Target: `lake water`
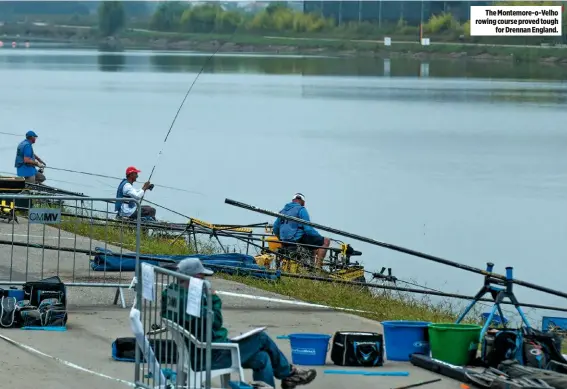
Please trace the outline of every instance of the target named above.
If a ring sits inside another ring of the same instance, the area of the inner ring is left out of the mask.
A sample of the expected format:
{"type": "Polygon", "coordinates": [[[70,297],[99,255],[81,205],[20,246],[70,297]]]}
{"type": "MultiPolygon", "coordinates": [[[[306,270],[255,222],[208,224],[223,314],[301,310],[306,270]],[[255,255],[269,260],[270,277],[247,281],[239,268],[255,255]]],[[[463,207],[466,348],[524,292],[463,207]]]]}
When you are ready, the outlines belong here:
{"type": "MultiPolygon", "coordinates": [[[[505,266],[515,266],[515,277],[565,291],[565,262],[567,258],[567,128],[567,88],[562,81],[567,75],[567,70],[546,65],[514,66],[510,64],[371,59],[224,55],[215,56],[196,82],[165,144],[163,139],[184,96],[208,55],[189,53],[153,52],[100,53],[95,50],[19,49],[0,48],[0,131],[23,134],[32,127],[39,135],[35,151],[51,166],[120,177],[128,165],[138,166],[144,179],[158,162],[152,182],[202,193],[195,195],[156,187],[146,198],[187,215],[218,223],[244,223],[272,221],[270,217],[223,204],[226,197],[277,212],[298,191],[305,194],[312,221],[484,269],[487,260],[496,263],[495,271],[503,274],[505,266]]],[[[395,276],[445,291],[472,294],[482,286],[481,276],[356,241],[351,241],[369,271],[391,266],[395,276]]],[[[113,197],[118,181],[49,170],[47,184],[92,195],[113,197]]],[[[17,136],[0,135],[0,171],[12,172],[17,136]]],[[[567,307],[564,299],[517,287],[519,300],[567,307]]],[[[179,221],[183,219],[158,208],[159,218],[179,221]]]]}

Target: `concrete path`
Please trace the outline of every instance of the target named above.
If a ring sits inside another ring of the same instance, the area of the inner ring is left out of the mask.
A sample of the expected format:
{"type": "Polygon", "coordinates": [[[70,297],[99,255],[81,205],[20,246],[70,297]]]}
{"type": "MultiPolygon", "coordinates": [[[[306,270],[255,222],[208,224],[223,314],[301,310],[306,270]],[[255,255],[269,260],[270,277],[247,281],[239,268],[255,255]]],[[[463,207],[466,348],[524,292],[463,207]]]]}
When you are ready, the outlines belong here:
{"type": "MultiPolygon", "coordinates": [[[[42,352],[103,374],[120,379],[134,381],[134,364],[111,360],[111,343],[118,337],[131,337],[128,321],[129,309],[109,306],[106,302],[114,295],[111,289],[96,289],[97,297],[92,300],[88,297],[94,289],[71,288],[69,292],[69,317],[68,332],[28,331],[13,329],[1,329],[0,334],[35,348],[42,352]]],[[[351,315],[324,309],[310,308],[223,295],[222,292],[239,293],[293,300],[288,298],[225,280],[213,279],[213,285],[223,300],[225,326],[229,329],[230,336],[236,335],[257,326],[268,326],[267,331],[286,355],[291,359],[290,341],[277,339],[277,336],[298,332],[312,332],[332,335],[339,330],[370,331],[382,331],[379,323],[351,315]]],[[[14,387],[52,389],[68,388],[69,383],[80,379],[84,389],[108,387],[112,389],[127,385],[71,368],[51,359],[30,353],[0,339],[4,343],[0,363],[6,371],[19,373],[6,375],[14,387]]],[[[407,377],[391,377],[344,375],[327,375],[322,372],[326,369],[351,370],[357,369],[334,366],[328,357],[327,366],[317,367],[319,377],[307,387],[314,389],[371,388],[388,389],[437,378],[437,375],[405,363],[386,362],[384,366],[371,369],[375,371],[406,371],[411,374],[407,377]]],[[[442,381],[425,386],[432,389],[459,388],[457,381],[442,377],[442,381]]],[[[245,370],[247,380],[252,380],[252,371],[245,370]]],[[[133,293],[129,291],[128,303],[132,303],[133,293]]]]}
{"type": "MultiPolygon", "coordinates": [[[[1,335],[34,348],[41,352],[108,376],[133,382],[135,364],[115,361],[111,359],[111,345],[115,338],[132,336],[129,324],[129,310],[112,305],[116,288],[76,287],[68,288],[69,329],[65,332],[33,331],[0,328],[1,335]]],[[[289,340],[276,339],[277,336],[300,332],[332,334],[340,330],[381,332],[380,323],[327,309],[298,306],[282,303],[228,296],[224,292],[270,297],[292,301],[292,299],[221,279],[213,279],[213,286],[223,301],[225,326],[233,337],[257,326],[266,326],[268,333],[291,360],[289,340]]],[[[87,281],[110,282],[119,279],[124,283],[130,283],[133,273],[108,273],[94,272],[89,269],[89,257],[84,254],[45,250],[0,244],[0,281],[13,280],[38,279],[59,274],[66,283],[87,281]]],[[[80,386],[86,389],[127,387],[125,383],[119,382],[76,369],[48,357],[38,355],[0,339],[4,352],[0,354],[0,365],[5,373],[4,382],[6,387],[56,389],[80,386]]],[[[390,377],[323,374],[324,369],[349,370],[353,369],[334,366],[328,355],[327,366],[318,367],[318,378],[308,387],[315,389],[366,388],[388,389],[433,379],[434,374],[405,363],[386,362],[385,366],[372,369],[376,371],[409,371],[409,377],[390,377]]],[[[27,224],[25,218],[20,218],[20,225],[0,223],[0,239],[18,242],[43,243],[61,247],[92,249],[97,246],[119,251],[117,247],[47,226],[27,224]]],[[[458,388],[458,382],[444,378],[439,382],[423,388],[432,389],[458,388]]],[[[133,304],[134,290],[125,290],[126,303],[129,308],[133,304]]],[[[246,370],[247,380],[252,380],[252,371],[246,370]]]]}

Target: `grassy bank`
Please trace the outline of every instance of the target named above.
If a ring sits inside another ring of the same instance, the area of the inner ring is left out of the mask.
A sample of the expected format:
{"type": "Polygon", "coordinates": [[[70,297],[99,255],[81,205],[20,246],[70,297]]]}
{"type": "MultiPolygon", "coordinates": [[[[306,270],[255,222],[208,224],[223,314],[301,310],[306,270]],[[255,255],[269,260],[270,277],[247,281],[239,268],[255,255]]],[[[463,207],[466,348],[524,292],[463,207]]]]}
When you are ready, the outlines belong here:
{"type": "MultiPolygon", "coordinates": [[[[283,277],[276,281],[238,275],[230,275],[217,273],[215,277],[230,280],[254,287],[311,303],[341,308],[359,310],[365,312],[348,312],[355,315],[378,321],[391,320],[412,320],[438,322],[454,322],[466,302],[453,299],[446,299],[434,303],[428,296],[375,288],[371,294],[367,288],[348,285],[302,279],[283,277]]],[[[104,226],[94,224],[83,218],[63,216],[60,228],[71,233],[106,242],[110,245],[121,246],[125,249],[134,251],[136,247],[136,237],[135,228],[121,224],[113,227],[111,222],[104,226]]],[[[211,254],[220,252],[219,245],[203,239],[198,239],[198,251],[194,247],[186,244],[184,239],[176,239],[178,233],[150,236],[146,233],[141,233],[140,252],[146,254],[182,255],[187,254],[211,254]]],[[[478,306],[469,313],[464,323],[480,324],[478,306]]],[[[567,340],[563,338],[562,352],[567,354],[567,340]]]]}
{"type": "MultiPolygon", "coordinates": [[[[423,320],[437,322],[451,322],[455,320],[455,305],[449,301],[434,303],[426,298],[395,291],[389,291],[378,289],[372,295],[367,288],[316,281],[283,277],[279,280],[272,281],[243,276],[233,276],[217,273],[217,277],[231,280],[255,287],[312,303],[368,311],[353,314],[376,320],[423,320]]],[[[110,245],[121,246],[125,249],[134,251],[136,246],[136,238],[135,229],[128,226],[117,224],[114,228],[110,222],[107,226],[93,224],[86,219],[69,216],[63,216],[60,228],[71,233],[89,237],[95,240],[105,241],[110,245]]],[[[171,235],[151,236],[142,233],[140,249],[140,253],[174,255],[193,254],[197,253],[194,247],[186,245],[184,239],[178,239],[173,243],[175,232],[171,235]]],[[[217,245],[201,239],[198,245],[199,253],[209,254],[221,251],[217,245]]],[[[479,317],[471,313],[470,317],[479,317]]]]}
{"type": "Polygon", "coordinates": [[[34,26],[26,28],[5,26],[0,28],[0,34],[9,34],[3,39],[8,40],[20,33],[20,38],[13,38],[20,42],[25,39],[34,40],[47,40],[85,45],[115,50],[130,49],[152,49],[213,51],[217,49],[219,44],[223,45],[219,52],[258,52],[275,53],[320,54],[348,56],[404,57],[425,58],[461,58],[477,60],[491,60],[525,62],[567,63],[567,49],[559,47],[543,47],[481,44],[443,41],[432,39],[432,45],[423,46],[417,42],[417,36],[392,35],[392,45],[388,47],[377,36],[375,40],[329,38],[319,35],[296,34],[287,36],[277,35],[273,36],[255,35],[245,31],[241,32],[237,31],[234,35],[222,34],[196,34],[172,32],[162,32],[139,29],[131,29],[121,32],[116,38],[104,39],[99,38],[97,30],[89,26],[75,27],[48,27],[34,26]]]}
{"type": "Polygon", "coordinates": [[[387,57],[404,56],[422,58],[464,58],[486,60],[500,60],[522,62],[567,62],[567,49],[555,47],[509,46],[451,42],[439,42],[426,46],[420,45],[413,36],[401,36],[393,37],[392,46],[385,46],[382,40],[352,40],[333,38],[290,36],[269,36],[234,34],[236,35],[191,34],[131,31],[123,34],[121,40],[125,46],[154,48],[216,50],[219,44],[224,45],[219,51],[229,52],[258,51],[285,53],[326,54],[356,56],[370,56],[387,57]]]}

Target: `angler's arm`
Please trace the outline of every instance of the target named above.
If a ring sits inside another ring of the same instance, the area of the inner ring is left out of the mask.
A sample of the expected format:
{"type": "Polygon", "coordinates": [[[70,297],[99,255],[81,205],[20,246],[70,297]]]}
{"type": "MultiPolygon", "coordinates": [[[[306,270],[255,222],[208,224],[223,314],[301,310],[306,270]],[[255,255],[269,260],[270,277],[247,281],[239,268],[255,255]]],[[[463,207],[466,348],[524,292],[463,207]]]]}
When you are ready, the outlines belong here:
{"type": "MultiPolygon", "coordinates": [[[[312,236],[321,236],[318,232],[317,230],[312,227],[305,224],[303,224],[303,229],[305,233],[306,234],[312,236]]],[[[302,219],[306,221],[310,221],[310,218],[308,213],[306,209],[302,208],[299,213],[298,216],[302,219]]]]}
{"type": "Polygon", "coordinates": [[[36,154],[34,152],[34,158],[38,161],[43,164],[45,164],[43,160],[36,154]]]}
{"type": "Polygon", "coordinates": [[[24,147],[23,152],[23,159],[25,164],[39,166],[39,163],[34,160],[34,157],[38,159],[38,161],[42,161],[32,152],[31,146],[28,145],[24,147]]]}
{"type": "Polygon", "coordinates": [[[145,192],[143,189],[136,189],[130,184],[126,184],[125,186],[124,184],[123,192],[124,196],[133,198],[137,200],[140,200],[143,196],[145,192]]]}

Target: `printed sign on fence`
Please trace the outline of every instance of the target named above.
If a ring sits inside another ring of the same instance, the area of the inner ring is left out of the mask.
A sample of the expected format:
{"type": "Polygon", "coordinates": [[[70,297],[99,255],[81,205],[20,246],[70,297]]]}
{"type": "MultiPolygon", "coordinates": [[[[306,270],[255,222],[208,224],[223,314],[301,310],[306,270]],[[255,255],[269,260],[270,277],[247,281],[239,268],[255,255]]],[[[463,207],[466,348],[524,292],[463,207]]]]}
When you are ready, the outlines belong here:
{"type": "Polygon", "coordinates": [[[470,17],[470,36],[562,36],[562,6],[471,6],[470,17]]]}
{"type": "Polygon", "coordinates": [[[29,223],[40,224],[57,224],[61,223],[61,209],[57,208],[30,208],[28,217],[29,223]]]}

